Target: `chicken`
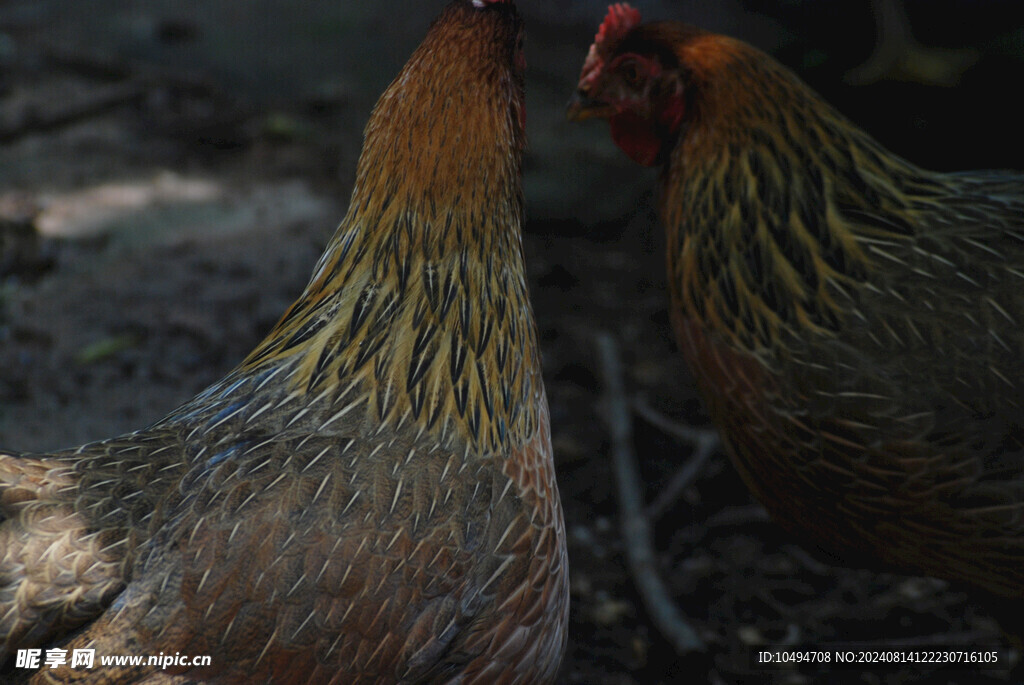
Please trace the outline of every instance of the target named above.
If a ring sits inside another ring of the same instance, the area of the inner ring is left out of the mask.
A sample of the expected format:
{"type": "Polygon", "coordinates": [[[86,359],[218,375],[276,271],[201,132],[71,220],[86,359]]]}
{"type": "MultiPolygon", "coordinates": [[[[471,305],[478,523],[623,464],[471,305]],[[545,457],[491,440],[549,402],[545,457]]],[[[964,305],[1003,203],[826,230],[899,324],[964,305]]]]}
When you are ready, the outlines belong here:
{"type": "Polygon", "coordinates": [[[448,5],[371,114],[349,209],[303,292],[269,334],[235,370],[159,422],[135,433],[50,455],[0,455],[0,635],[5,656],[24,648],[95,649],[95,669],[44,667],[32,682],[159,683],[550,683],[565,649],[569,593],[563,518],[555,478],[536,329],[526,285],[521,242],[521,158],[525,142],[521,20],[512,1],[457,0],[448,5]],[[99,666],[102,655],[183,655],[172,666],[99,666]],[[193,667],[191,657],[210,655],[211,665],[193,667]]]}
{"type": "Polygon", "coordinates": [[[638,12],[624,3],[612,6],[587,56],[569,118],[606,117],[616,143],[636,162],[661,166],[660,217],[666,228],[670,313],[676,337],[730,455],[745,483],[779,523],[845,565],[893,569],[958,581],[1003,598],[1024,598],[1024,327],[1024,174],[992,171],[941,173],[924,170],[887,151],[772,58],[740,41],[676,22],[642,23],[638,12]]]}

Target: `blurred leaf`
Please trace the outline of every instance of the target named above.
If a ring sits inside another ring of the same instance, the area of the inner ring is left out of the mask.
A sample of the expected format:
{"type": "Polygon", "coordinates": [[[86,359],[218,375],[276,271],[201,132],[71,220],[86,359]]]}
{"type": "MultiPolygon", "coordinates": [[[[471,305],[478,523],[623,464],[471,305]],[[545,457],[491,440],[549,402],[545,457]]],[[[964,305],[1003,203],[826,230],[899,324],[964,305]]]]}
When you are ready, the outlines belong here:
{"type": "Polygon", "coordinates": [[[81,365],[91,364],[102,361],[117,354],[121,351],[135,347],[138,343],[136,336],[129,334],[124,334],[105,338],[83,347],[75,356],[75,361],[81,365]]]}
{"type": "Polygon", "coordinates": [[[281,112],[270,113],[262,122],[261,131],[267,139],[289,142],[307,140],[312,137],[312,132],[309,126],[291,115],[281,112]]]}

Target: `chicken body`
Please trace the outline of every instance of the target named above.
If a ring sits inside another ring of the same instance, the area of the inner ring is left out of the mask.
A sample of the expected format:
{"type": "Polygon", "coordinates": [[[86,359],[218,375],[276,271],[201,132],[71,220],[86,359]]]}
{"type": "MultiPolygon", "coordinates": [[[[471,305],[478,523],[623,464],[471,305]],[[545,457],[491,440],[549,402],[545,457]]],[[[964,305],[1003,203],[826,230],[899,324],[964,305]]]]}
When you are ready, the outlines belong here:
{"type": "Polygon", "coordinates": [[[847,565],[882,567],[962,581],[1001,597],[1024,598],[1024,410],[1024,175],[1013,172],[939,173],[923,170],[885,150],[773,59],[743,42],[670,21],[642,24],[635,9],[616,4],[592,48],[569,116],[609,118],[615,140],[635,161],[663,166],[660,212],[667,234],[667,263],[673,325],[682,350],[742,479],[778,522],[847,565]]]}
{"type": "Polygon", "coordinates": [[[235,371],[149,429],[54,455],[0,455],[0,635],[4,651],[56,644],[97,650],[96,669],[42,668],[37,682],[154,683],[551,683],[565,647],[568,597],[564,526],[553,469],[546,402],[521,250],[521,156],[524,143],[520,20],[512,3],[458,0],[447,7],[371,115],[349,210],[302,294],[267,337],[235,371]],[[101,655],[160,655],[212,656],[209,667],[99,667],[101,655]]]}

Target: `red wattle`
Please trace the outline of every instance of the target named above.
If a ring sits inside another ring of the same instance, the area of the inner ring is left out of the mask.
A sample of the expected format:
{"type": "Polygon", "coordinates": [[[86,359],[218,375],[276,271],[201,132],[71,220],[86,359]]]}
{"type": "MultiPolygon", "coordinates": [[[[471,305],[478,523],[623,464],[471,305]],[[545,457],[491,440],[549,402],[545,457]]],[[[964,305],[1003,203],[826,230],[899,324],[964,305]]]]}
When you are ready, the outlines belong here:
{"type": "Polygon", "coordinates": [[[658,135],[651,120],[640,117],[628,110],[614,115],[610,118],[611,134],[614,142],[634,161],[644,166],[655,166],[658,162],[663,142],[658,135]]]}

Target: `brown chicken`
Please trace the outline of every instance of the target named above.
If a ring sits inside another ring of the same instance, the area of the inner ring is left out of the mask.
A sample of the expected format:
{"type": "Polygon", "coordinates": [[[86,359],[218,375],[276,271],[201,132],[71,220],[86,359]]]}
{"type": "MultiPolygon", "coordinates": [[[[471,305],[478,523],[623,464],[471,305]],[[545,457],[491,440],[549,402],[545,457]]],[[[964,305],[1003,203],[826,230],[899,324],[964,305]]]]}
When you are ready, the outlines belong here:
{"type": "Polygon", "coordinates": [[[750,489],[781,524],[850,565],[892,568],[965,582],[1001,597],[1024,598],[1024,326],[1024,175],[1011,172],[936,173],[922,169],[888,152],[773,59],[743,42],[672,21],[642,24],[636,9],[614,4],[589,53],[569,116],[608,118],[615,142],[638,163],[662,166],[660,213],[666,228],[671,312],[676,336],[734,463],[750,489]]]}
{"type": "Polygon", "coordinates": [[[549,683],[564,652],[569,594],[564,528],[551,454],[548,411],[521,247],[521,160],[524,143],[522,27],[512,1],[456,0],[436,19],[423,43],[379,101],[368,124],[349,209],[304,291],[268,336],[237,369],[158,423],[136,433],[53,455],[0,455],[0,506],[6,519],[0,528],[0,636],[5,654],[31,647],[96,648],[96,668],[43,667],[34,681],[114,683],[549,683]],[[212,656],[211,666],[100,667],[103,655],[159,655],[212,656]]]}

